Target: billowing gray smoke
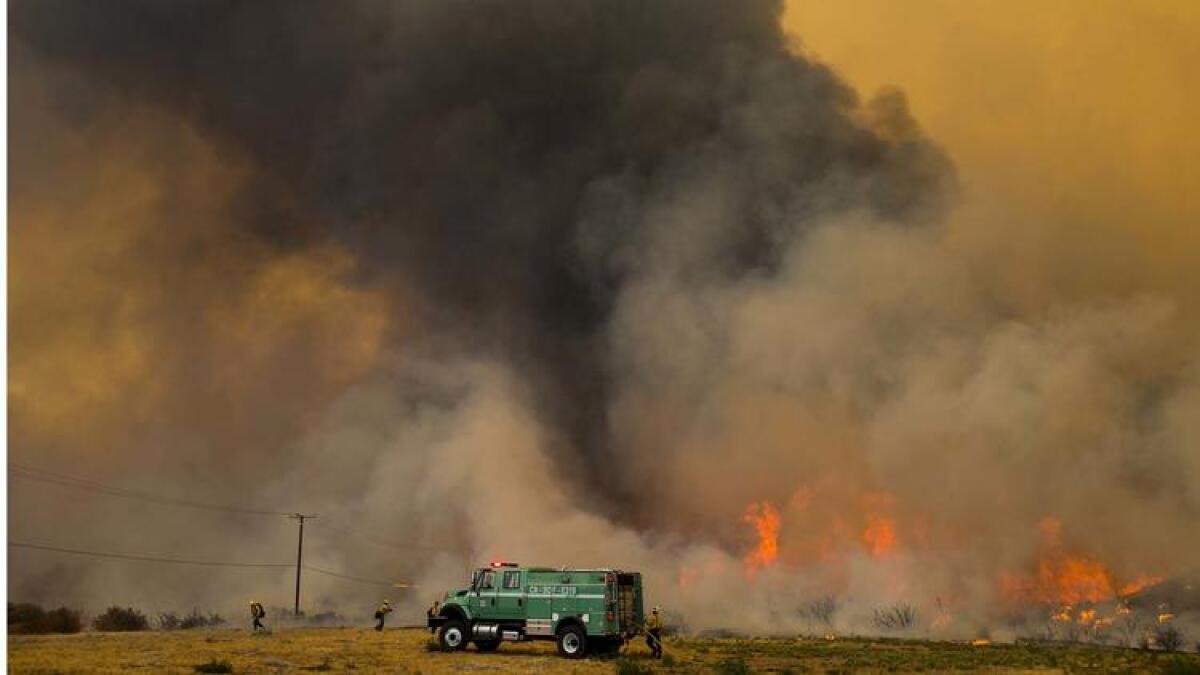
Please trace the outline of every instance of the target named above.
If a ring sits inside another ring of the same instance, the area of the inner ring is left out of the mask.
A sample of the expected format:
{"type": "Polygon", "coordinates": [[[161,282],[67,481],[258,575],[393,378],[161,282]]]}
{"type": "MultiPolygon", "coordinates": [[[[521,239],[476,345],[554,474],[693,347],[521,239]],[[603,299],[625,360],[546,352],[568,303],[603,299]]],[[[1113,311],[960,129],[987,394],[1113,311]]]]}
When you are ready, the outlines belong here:
{"type": "MultiPolygon", "coordinates": [[[[1066,308],[1023,307],[991,269],[994,239],[956,237],[941,224],[955,187],[950,162],[919,133],[899,92],[884,92],[865,105],[825,67],[797,54],[779,28],[779,2],[87,2],[35,0],[12,3],[13,461],[190,498],[321,512],[313,527],[313,563],[371,578],[418,577],[428,589],[455,581],[468,561],[494,555],[548,563],[645,567],[661,595],[694,615],[712,615],[724,595],[687,589],[692,578],[753,579],[778,603],[828,591],[858,598],[954,598],[954,610],[980,615],[1004,573],[1021,574],[1045,546],[1038,523],[1061,521],[1070,551],[1101,558],[1122,576],[1175,573],[1200,561],[1161,536],[1184,531],[1200,504],[1199,466],[1180,451],[1197,428],[1186,411],[1197,395],[1187,337],[1169,297],[1096,298],[1066,308]],[[781,512],[780,555],[746,572],[740,559],[756,542],[744,512],[765,501],[781,512]],[[1098,537],[1096,511],[1106,512],[1113,537],[1098,537]],[[1152,516],[1163,530],[1139,533],[1133,523],[1152,516]],[[1089,468],[1068,481],[1063,472],[1077,459],[1089,468]]],[[[187,513],[13,480],[13,537],[52,533],[81,548],[156,552],[205,558],[287,561],[294,532],[289,522],[187,513]]],[[[10,593],[42,599],[235,606],[249,593],[286,605],[288,571],[201,573],[19,553],[12,558],[10,593]]],[[[384,591],[315,577],[315,603],[344,609],[384,591]]],[[[743,626],[760,625],[765,613],[722,618],[743,626]]]]}

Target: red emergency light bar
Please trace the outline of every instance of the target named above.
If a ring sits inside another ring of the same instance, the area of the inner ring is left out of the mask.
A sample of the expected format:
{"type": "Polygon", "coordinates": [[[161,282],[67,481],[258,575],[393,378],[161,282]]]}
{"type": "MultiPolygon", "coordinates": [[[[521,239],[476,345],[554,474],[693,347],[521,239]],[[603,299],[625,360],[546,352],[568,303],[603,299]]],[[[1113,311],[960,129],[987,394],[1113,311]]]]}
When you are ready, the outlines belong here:
{"type": "Polygon", "coordinates": [[[513,562],[491,562],[490,564],[492,568],[507,567],[518,567],[518,564],[513,562]]]}

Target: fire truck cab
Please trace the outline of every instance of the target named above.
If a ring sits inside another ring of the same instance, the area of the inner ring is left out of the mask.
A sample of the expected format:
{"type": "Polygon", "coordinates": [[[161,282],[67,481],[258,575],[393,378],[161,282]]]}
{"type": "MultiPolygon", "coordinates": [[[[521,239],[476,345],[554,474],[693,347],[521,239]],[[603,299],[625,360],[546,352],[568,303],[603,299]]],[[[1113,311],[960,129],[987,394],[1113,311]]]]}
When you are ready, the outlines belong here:
{"type": "Polygon", "coordinates": [[[468,642],[473,642],[479,651],[494,651],[503,641],[556,640],[559,655],[569,658],[580,658],[591,652],[602,653],[615,651],[640,631],[644,622],[641,573],[609,569],[578,569],[519,566],[515,563],[499,562],[474,571],[469,587],[447,592],[438,615],[428,619],[428,627],[436,629],[442,649],[453,651],[465,649],[468,642]]]}

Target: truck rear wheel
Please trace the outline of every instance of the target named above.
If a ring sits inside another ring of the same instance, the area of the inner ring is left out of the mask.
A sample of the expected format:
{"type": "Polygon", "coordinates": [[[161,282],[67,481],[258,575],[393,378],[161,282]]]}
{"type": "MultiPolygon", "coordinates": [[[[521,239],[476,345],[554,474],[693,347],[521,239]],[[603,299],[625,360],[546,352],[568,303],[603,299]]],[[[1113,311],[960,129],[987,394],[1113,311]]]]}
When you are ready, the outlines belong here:
{"type": "Polygon", "coordinates": [[[475,645],[478,651],[483,652],[491,652],[496,650],[500,646],[501,640],[499,639],[491,639],[487,640],[475,640],[475,645]]]}
{"type": "Polygon", "coordinates": [[[582,628],[576,625],[569,625],[561,630],[558,635],[557,644],[558,653],[564,657],[574,659],[582,658],[586,654],[587,644],[587,640],[586,635],[582,628]]]}
{"type": "Polygon", "coordinates": [[[458,651],[464,649],[467,643],[466,634],[466,626],[460,619],[449,619],[442,625],[439,635],[439,642],[442,648],[448,651],[458,651]]]}

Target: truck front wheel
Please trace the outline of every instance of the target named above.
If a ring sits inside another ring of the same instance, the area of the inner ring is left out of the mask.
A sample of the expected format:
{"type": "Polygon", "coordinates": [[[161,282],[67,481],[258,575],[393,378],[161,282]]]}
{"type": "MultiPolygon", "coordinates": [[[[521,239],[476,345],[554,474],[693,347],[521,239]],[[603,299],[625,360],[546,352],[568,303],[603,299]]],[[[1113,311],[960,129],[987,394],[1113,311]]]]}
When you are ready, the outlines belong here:
{"type": "Polygon", "coordinates": [[[582,658],[586,652],[587,644],[586,635],[581,627],[574,625],[570,625],[561,630],[558,636],[557,643],[558,653],[564,657],[574,659],[582,658]]]}
{"type": "Polygon", "coordinates": [[[439,635],[439,641],[442,648],[448,651],[458,651],[464,649],[467,643],[466,634],[466,626],[460,619],[449,619],[442,625],[439,635]]]}

